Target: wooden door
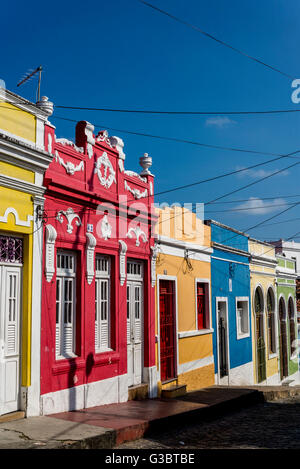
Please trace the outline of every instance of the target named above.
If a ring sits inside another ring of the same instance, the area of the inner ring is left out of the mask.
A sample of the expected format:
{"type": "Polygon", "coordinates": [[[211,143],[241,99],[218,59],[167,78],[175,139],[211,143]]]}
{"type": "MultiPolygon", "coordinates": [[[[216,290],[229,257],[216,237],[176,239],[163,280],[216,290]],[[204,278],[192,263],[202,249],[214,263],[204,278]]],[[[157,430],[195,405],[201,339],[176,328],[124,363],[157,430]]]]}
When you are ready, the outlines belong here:
{"type": "Polygon", "coordinates": [[[132,281],[127,281],[127,364],[128,386],[138,385],[142,383],[143,357],[143,286],[142,282],[132,281]]]}
{"type": "Polygon", "coordinates": [[[21,267],[1,265],[0,268],[0,290],[1,294],[0,307],[0,408],[0,414],[4,414],[13,412],[19,409],[20,389],[20,326],[21,304],[21,267]]]}
{"type": "Polygon", "coordinates": [[[176,331],[175,316],[175,294],[174,281],[166,280],[160,280],[159,285],[160,318],[160,356],[161,378],[162,382],[172,379],[176,377],[176,366],[175,364],[176,352],[175,329],[176,331]]]}

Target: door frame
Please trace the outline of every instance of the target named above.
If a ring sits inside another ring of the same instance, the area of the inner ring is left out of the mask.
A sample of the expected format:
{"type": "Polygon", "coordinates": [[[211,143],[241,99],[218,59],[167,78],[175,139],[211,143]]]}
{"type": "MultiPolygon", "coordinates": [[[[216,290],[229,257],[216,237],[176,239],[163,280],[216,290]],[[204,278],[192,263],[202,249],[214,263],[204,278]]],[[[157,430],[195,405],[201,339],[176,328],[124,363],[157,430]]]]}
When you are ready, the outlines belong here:
{"type": "MultiPolygon", "coordinates": [[[[141,288],[141,381],[140,385],[143,383],[144,375],[144,347],[145,339],[144,320],[145,306],[144,302],[145,294],[145,277],[144,279],[145,268],[144,261],[140,259],[132,258],[131,257],[126,260],[126,272],[127,268],[128,262],[134,262],[141,265],[141,275],[140,277],[132,275],[127,273],[126,288],[126,305],[127,303],[127,290],[128,284],[131,285],[138,284],[141,288]]],[[[127,347],[126,351],[127,355],[127,374],[128,372],[128,354],[127,331],[127,326],[128,328],[127,319],[127,312],[126,315],[126,341],[127,347]]],[[[139,384],[131,384],[127,386],[130,388],[133,386],[137,386],[139,384]]]]}
{"type": "Polygon", "coordinates": [[[220,302],[226,303],[226,313],[225,317],[226,321],[226,346],[227,354],[228,376],[228,384],[227,382],[228,386],[230,382],[230,357],[229,336],[228,311],[228,297],[216,297],[216,321],[217,347],[218,369],[217,375],[217,379],[218,385],[222,385],[221,380],[224,380],[225,377],[223,378],[220,377],[220,363],[219,342],[219,337],[218,316],[218,303],[222,303],[220,302]]]}
{"type": "Polygon", "coordinates": [[[254,335],[255,357],[255,372],[256,380],[257,384],[261,384],[266,383],[267,377],[267,369],[268,351],[267,332],[268,325],[267,322],[267,312],[266,305],[267,307],[266,296],[267,288],[266,292],[261,283],[257,283],[254,287],[253,292],[253,297],[252,301],[253,307],[253,313],[254,335]],[[262,299],[262,309],[261,313],[262,319],[262,325],[263,329],[261,337],[263,338],[265,351],[264,355],[264,359],[265,377],[262,381],[258,381],[259,376],[258,369],[258,355],[257,332],[257,315],[255,309],[255,298],[257,290],[260,290],[262,299]]]}
{"type": "Polygon", "coordinates": [[[174,332],[175,356],[174,363],[175,375],[174,379],[177,379],[178,375],[179,365],[179,356],[178,352],[179,348],[178,329],[178,302],[177,281],[177,277],[169,275],[157,275],[157,333],[158,355],[159,358],[158,363],[159,377],[159,381],[161,381],[161,358],[160,335],[160,280],[165,280],[174,281],[174,290],[175,294],[174,296],[175,328],[174,332]]]}
{"type": "Polygon", "coordinates": [[[278,310],[279,332],[279,372],[281,381],[289,377],[289,361],[288,340],[288,336],[287,338],[288,330],[287,317],[288,315],[287,304],[285,296],[281,292],[278,299],[278,310]],[[282,299],[284,306],[284,313],[285,317],[283,321],[280,318],[280,308],[279,306],[282,299]],[[285,325],[285,344],[282,344],[282,333],[281,326],[283,322],[285,325]],[[283,345],[285,345],[286,362],[284,364],[283,357],[283,345]],[[284,367],[286,367],[287,375],[283,375],[284,367]]]}
{"type": "MultiPolygon", "coordinates": [[[[5,271],[5,267],[14,269],[15,268],[19,269],[20,274],[19,278],[20,282],[19,289],[19,307],[18,330],[18,381],[17,392],[18,396],[17,401],[17,409],[3,412],[3,408],[4,402],[2,403],[0,402],[0,416],[22,409],[22,398],[21,394],[22,388],[22,341],[23,333],[22,335],[23,323],[23,264],[15,263],[10,263],[0,262],[0,294],[2,297],[0,301],[0,327],[4,324],[3,330],[3,334],[5,334],[5,324],[4,309],[6,297],[6,291],[2,296],[4,285],[2,281],[2,277],[5,271]],[[1,314],[3,315],[1,319],[1,314]]],[[[5,347],[5,343],[3,340],[3,354],[5,347]]]]}

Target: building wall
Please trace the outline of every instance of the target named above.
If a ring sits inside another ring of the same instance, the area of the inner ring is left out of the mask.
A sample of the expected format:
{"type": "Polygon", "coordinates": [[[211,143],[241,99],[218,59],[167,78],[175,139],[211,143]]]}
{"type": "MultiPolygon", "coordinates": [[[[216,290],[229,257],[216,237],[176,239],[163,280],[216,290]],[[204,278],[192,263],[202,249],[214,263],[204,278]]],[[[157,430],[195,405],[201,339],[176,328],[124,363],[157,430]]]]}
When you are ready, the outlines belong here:
{"type": "MultiPolygon", "coordinates": [[[[295,280],[289,280],[278,277],[278,284],[277,289],[278,303],[281,296],[284,298],[286,307],[287,315],[287,338],[288,360],[289,376],[298,373],[299,366],[298,365],[297,358],[291,357],[290,348],[290,337],[289,333],[290,323],[288,315],[288,300],[291,296],[295,305],[295,287],[291,285],[288,285],[288,283],[292,284],[295,283],[295,280]],[[283,282],[287,284],[286,286],[282,284],[283,282]]],[[[295,336],[297,339],[297,320],[295,320],[295,328],[296,326],[295,336]]]]}
{"type": "Polygon", "coordinates": [[[125,157],[119,144],[123,142],[116,137],[109,139],[107,133],[92,134],[93,125],[81,120],[76,127],[76,142],[55,139],[53,129],[47,127],[45,140],[52,142],[52,151],[55,156],[45,176],[46,195],[45,212],[47,218],[44,235],[45,245],[42,312],[41,363],[41,413],[46,414],[115,402],[127,401],[128,397],[127,374],[127,260],[131,258],[142,261],[144,269],[143,295],[144,321],[142,331],[143,340],[142,363],[144,382],[148,382],[150,398],[155,394],[156,378],[153,372],[155,365],[154,290],[151,282],[151,258],[153,242],[150,231],[151,221],[151,205],[153,201],[153,175],[147,174],[143,177],[124,168],[125,157]],[[57,271],[56,258],[58,249],[71,250],[76,253],[77,262],[76,279],[76,303],[75,344],[73,356],[57,356],[55,352],[56,328],[56,306],[55,302],[57,271]],[[95,349],[95,267],[97,254],[109,256],[111,261],[110,284],[111,343],[108,350],[99,351],[95,349]],[[67,213],[72,208],[75,217],[68,218],[67,213]],[[90,254],[87,247],[91,238],[93,243],[90,254]],[[49,231],[55,234],[54,239],[49,241],[49,231]],[[111,231],[107,232],[107,225],[111,231]],[[49,263],[52,268],[49,272],[49,263]]]}
{"type": "MultiPolygon", "coordinates": [[[[210,322],[210,329],[197,330],[197,306],[196,279],[208,282],[209,294],[211,294],[210,239],[210,229],[192,214],[190,219],[186,219],[184,224],[184,213],[182,219],[183,223],[175,229],[171,224],[170,231],[164,230],[164,221],[177,216],[176,211],[164,210],[159,214],[159,223],[161,237],[158,241],[159,251],[156,263],[157,280],[156,285],[156,333],[157,337],[156,350],[156,358],[158,374],[160,378],[160,341],[159,318],[159,285],[160,279],[174,279],[176,286],[176,316],[177,320],[176,339],[177,373],[176,381],[178,385],[185,384],[190,391],[214,384],[214,371],[212,341],[211,312],[209,310],[210,322]],[[185,250],[190,248],[189,261],[192,267],[188,270],[185,258],[185,250]],[[170,233],[176,238],[168,238],[170,233]]],[[[169,386],[163,384],[159,380],[159,388],[169,386]]]]}
{"type": "Polygon", "coordinates": [[[218,335],[217,312],[217,298],[227,299],[228,311],[228,331],[229,353],[229,379],[228,384],[240,385],[253,383],[251,317],[251,303],[250,280],[248,248],[248,237],[239,232],[214,222],[210,222],[213,247],[214,248],[211,258],[212,308],[213,346],[216,379],[218,382],[218,372],[219,368],[218,357],[218,335]],[[237,317],[236,304],[238,297],[248,298],[249,316],[249,334],[242,338],[238,338],[237,331],[237,317]]]}
{"type": "Polygon", "coordinates": [[[255,314],[254,297],[257,286],[261,287],[263,293],[264,315],[264,338],[266,349],[266,380],[265,384],[279,382],[279,363],[278,340],[277,313],[276,288],[276,280],[275,247],[266,244],[255,240],[249,239],[249,250],[252,255],[252,261],[250,262],[251,278],[252,318],[253,355],[253,360],[254,382],[257,383],[257,361],[256,342],[255,319],[255,314]],[[269,352],[268,320],[267,313],[267,293],[269,288],[271,288],[273,292],[275,301],[275,326],[276,330],[275,334],[276,348],[276,353],[269,352]]]}
{"type": "Polygon", "coordinates": [[[21,290],[20,345],[20,378],[21,394],[19,408],[25,411],[27,416],[38,415],[39,409],[40,369],[40,356],[39,352],[40,336],[41,271],[42,251],[41,232],[41,223],[36,216],[38,207],[42,210],[44,200],[43,196],[44,190],[42,186],[43,175],[52,158],[44,149],[44,124],[49,114],[45,112],[26,100],[6,90],[0,89],[0,96],[2,104],[0,112],[0,234],[6,236],[19,237],[23,238],[23,260],[21,290]]]}

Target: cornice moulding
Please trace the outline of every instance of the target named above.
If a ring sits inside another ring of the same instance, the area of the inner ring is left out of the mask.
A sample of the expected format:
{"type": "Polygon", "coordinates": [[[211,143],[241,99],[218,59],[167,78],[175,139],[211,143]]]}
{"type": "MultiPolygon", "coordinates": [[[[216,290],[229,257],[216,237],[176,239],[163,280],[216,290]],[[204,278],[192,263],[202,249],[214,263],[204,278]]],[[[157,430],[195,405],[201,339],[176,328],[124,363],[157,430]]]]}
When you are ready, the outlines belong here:
{"type": "Polygon", "coordinates": [[[250,252],[248,252],[241,250],[225,245],[221,244],[222,243],[213,242],[212,244],[214,249],[215,248],[224,251],[233,253],[241,256],[250,258],[251,255],[250,252]]]}
{"type": "Polygon", "coordinates": [[[19,141],[6,136],[4,134],[0,134],[0,150],[1,160],[7,162],[12,163],[29,170],[43,172],[47,169],[53,158],[53,156],[48,153],[38,149],[33,146],[30,146],[19,141]]]}
{"type": "Polygon", "coordinates": [[[3,175],[0,174],[0,184],[1,186],[9,188],[23,192],[28,193],[34,196],[43,196],[46,189],[44,186],[40,186],[18,179],[3,175]]]}

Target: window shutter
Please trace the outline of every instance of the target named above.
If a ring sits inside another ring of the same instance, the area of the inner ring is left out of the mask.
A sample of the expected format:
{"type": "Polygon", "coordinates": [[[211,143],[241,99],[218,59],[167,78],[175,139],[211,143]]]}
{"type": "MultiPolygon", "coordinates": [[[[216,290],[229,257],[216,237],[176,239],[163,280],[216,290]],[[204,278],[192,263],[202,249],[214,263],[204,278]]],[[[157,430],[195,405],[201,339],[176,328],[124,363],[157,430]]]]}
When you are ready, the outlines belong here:
{"type": "Polygon", "coordinates": [[[142,291],[141,290],[141,286],[136,286],[134,287],[135,297],[135,303],[134,301],[135,307],[135,312],[134,310],[135,315],[135,319],[134,323],[135,331],[134,338],[135,336],[135,342],[140,342],[141,340],[141,295],[142,291]]]}
{"type": "Polygon", "coordinates": [[[10,272],[8,275],[7,289],[6,293],[7,297],[6,312],[6,322],[5,335],[6,355],[14,355],[18,353],[18,323],[17,325],[18,312],[17,310],[20,299],[19,298],[19,278],[18,273],[14,272],[10,272]]]}
{"type": "Polygon", "coordinates": [[[95,316],[95,350],[99,352],[106,350],[110,348],[110,258],[103,256],[97,256],[96,261],[95,301],[96,305],[95,316]]]}
{"type": "Polygon", "coordinates": [[[72,356],[75,352],[75,307],[76,299],[75,295],[76,275],[76,259],[74,254],[61,251],[57,255],[57,271],[56,294],[56,338],[55,342],[56,354],[56,358],[62,358],[72,356]]]}

